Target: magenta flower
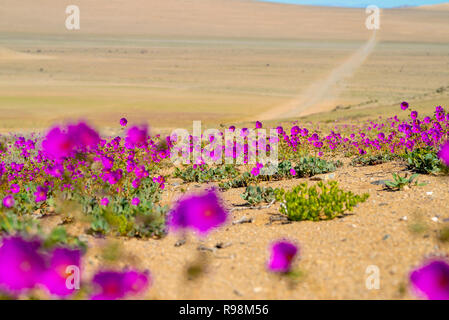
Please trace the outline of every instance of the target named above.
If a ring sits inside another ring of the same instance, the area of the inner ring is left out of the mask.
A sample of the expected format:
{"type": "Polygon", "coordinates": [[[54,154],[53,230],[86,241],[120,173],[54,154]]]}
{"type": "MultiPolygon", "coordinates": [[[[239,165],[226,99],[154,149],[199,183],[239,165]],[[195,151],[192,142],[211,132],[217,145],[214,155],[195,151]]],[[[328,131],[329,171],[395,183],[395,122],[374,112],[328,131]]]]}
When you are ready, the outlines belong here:
{"type": "Polygon", "coordinates": [[[81,274],[75,270],[80,270],[81,260],[81,250],[73,250],[65,248],[55,248],[51,254],[50,265],[43,277],[41,282],[50,294],[61,297],[65,297],[73,294],[77,289],[77,285],[76,281],[80,281],[81,274]]]}
{"type": "Polygon", "coordinates": [[[410,281],[414,292],[419,296],[432,300],[449,300],[449,264],[445,261],[434,260],[428,263],[423,266],[412,271],[410,275],[410,281]]]}
{"type": "Polygon", "coordinates": [[[59,159],[64,158],[70,156],[73,151],[75,147],[75,143],[73,139],[65,132],[61,131],[60,127],[55,127],[48,132],[45,139],[42,143],[43,151],[49,158],[54,159],[59,159]]]}
{"type": "Polygon", "coordinates": [[[290,173],[292,176],[296,176],[296,171],[293,167],[291,170],[290,168],[290,173]]]}
{"type": "Polygon", "coordinates": [[[148,131],[146,125],[141,128],[135,126],[130,128],[127,132],[126,143],[130,146],[134,147],[138,147],[147,146],[148,131]]]}
{"type": "Polygon", "coordinates": [[[20,192],[20,186],[16,184],[11,184],[10,189],[11,193],[12,193],[16,194],[20,192]]]}
{"type": "Polygon", "coordinates": [[[128,124],[128,122],[126,118],[121,118],[120,120],[120,124],[123,128],[124,127],[128,124]]]}
{"type": "Polygon", "coordinates": [[[251,174],[256,177],[260,174],[260,169],[258,167],[254,167],[251,171],[251,174]]]}
{"type": "Polygon", "coordinates": [[[108,206],[109,202],[110,202],[108,198],[106,197],[105,197],[100,200],[100,204],[103,206],[108,206]]]}
{"type": "Polygon", "coordinates": [[[90,297],[93,300],[113,300],[122,299],[129,295],[134,296],[142,293],[146,291],[150,285],[150,277],[148,273],[142,273],[135,271],[116,272],[114,271],[102,271],[95,275],[92,281],[96,288],[96,293],[90,297]]]}
{"type": "Polygon", "coordinates": [[[104,156],[102,158],[101,156],[101,161],[104,168],[104,169],[109,170],[113,168],[114,164],[114,159],[112,157],[108,157],[104,156]]]}
{"type": "Polygon", "coordinates": [[[221,204],[215,190],[211,190],[199,195],[194,195],[183,198],[176,204],[167,217],[167,225],[170,229],[175,230],[179,229],[190,228],[196,231],[200,234],[206,234],[213,229],[223,225],[226,221],[228,216],[228,212],[221,204]]]}
{"type": "Polygon", "coordinates": [[[405,101],[404,100],[401,104],[401,109],[404,110],[408,109],[409,105],[409,103],[405,101]]]}
{"type": "Polygon", "coordinates": [[[15,205],[15,201],[13,196],[11,195],[7,195],[9,196],[4,197],[3,202],[3,206],[7,208],[10,208],[14,206],[15,205]]]}
{"type": "Polygon", "coordinates": [[[288,241],[282,240],[274,243],[271,247],[271,256],[268,265],[268,269],[273,272],[279,272],[286,273],[290,271],[292,263],[298,252],[298,247],[294,244],[288,241]]]}
{"type": "Polygon", "coordinates": [[[33,288],[41,278],[45,270],[45,263],[43,258],[38,252],[40,245],[40,241],[26,241],[19,237],[10,237],[5,239],[4,237],[2,245],[0,248],[0,289],[13,293],[17,293],[23,290],[33,288]]]}
{"type": "Polygon", "coordinates": [[[132,199],[131,204],[135,206],[139,206],[140,202],[140,199],[137,197],[136,197],[132,199]]]}
{"type": "Polygon", "coordinates": [[[36,192],[34,193],[35,197],[35,201],[38,202],[45,201],[47,200],[47,196],[48,188],[46,187],[39,186],[36,188],[36,192]]]}
{"type": "Polygon", "coordinates": [[[447,142],[443,145],[442,145],[438,154],[439,157],[442,162],[447,166],[449,166],[449,142],[447,142]]]}
{"type": "Polygon", "coordinates": [[[98,133],[84,122],[81,122],[75,125],[69,125],[68,128],[67,134],[74,142],[76,146],[79,150],[86,150],[94,148],[98,145],[100,141],[100,137],[98,133]]]}
{"type": "Polygon", "coordinates": [[[412,111],[410,115],[413,120],[416,120],[418,116],[418,112],[416,111],[412,111]]]}
{"type": "Polygon", "coordinates": [[[257,129],[262,128],[262,122],[258,121],[257,120],[255,126],[257,129]]]}

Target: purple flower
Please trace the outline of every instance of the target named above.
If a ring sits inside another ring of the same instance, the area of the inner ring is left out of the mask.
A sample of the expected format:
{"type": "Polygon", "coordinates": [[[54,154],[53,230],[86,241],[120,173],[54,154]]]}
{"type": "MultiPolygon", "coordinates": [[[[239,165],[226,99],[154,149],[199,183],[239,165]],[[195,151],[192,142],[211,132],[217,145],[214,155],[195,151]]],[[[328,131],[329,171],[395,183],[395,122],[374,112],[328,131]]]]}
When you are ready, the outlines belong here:
{"type": "Polygon", "coordinates": [[[64,158],[70,156],[73,151],[75,147],[75,144],[73,140],[67,133],[62,131],[59,127],[55,127],[48,132],[45,139],[42,143],[43,150],[47,157],[51,159],[59,159],[64,158]]]}
{"type": "Polygon", "coordinates": [[[449,142],[447,142],[443,145],[442,145],[438,154],[439,157],[442,162],[447,166],[449,166],[449,142]]]}
{"type": "Polygon", "coordinates": [[[69,125],[68,127],[67,134],[71,140],[73,140],[77,149],[82,150],[86,150],[91,149],[96,147],[100,141],[100,137],[98,133],[84,122],[81,122],[75,125],[69,125]]]}
{"type": "Polygon", "coordinates": [[[257,129],[262,128],[262,122],[258,121],[257,120],[255,126],[257,129]]]}
{"type": "Polygon", "coordinates": [[[404,110],[408,109],[409,105],[409,103],[405,101],[404,100],[401,104],[401,109],[404,110]]]}
{"type": "Polygon", "coordinates": [[[138,206],[140,203],[140,199],[137,197],[136,197],[132,199],[131,204],[135,206],[138,206]]]}
{"type": "Polygon", "coordinates": [[[140,179],[137,178],[133,180],[132,183],[133,188],[137,188],[135,189],[139,188],[141,182],[140,179]]]}
{"type": "Polygon", "coordinates": [[[440,261],[436,260],[428,263],[423,266],[412,271],[410,275],[410,282],[416,295],[432,300],[449,300],[449,264],[445,261],[440,261]]]}
{"type": "Polygon", "coordinates": [[[108,198],[106,197],[105,197],[100,200],[100,204],[103,206],[108,206],[109,202],[110,202],[108,198]]]}
{"type": "Polygon", "coordinates": [[[10,208],[14,206],[15,205],[15,201],[13,196],[11,195],[7,195],[9,196],[4,197],[3,202],[3,206],[7,208],[10,208]]]}
{"type": "Polygon", "coordinates": [[[65,248],[55,248],[51,254],[50,266],[44,274],[41,282],[46,288],[51,295],[55,295],[61,297],[65,297],[73,294],[77,287],[76,281],[80,281],[81,274],[79,273],[81,262],[81,250],[73,250],[65,248]]]}
{"type": "Polygon", "coordinates": [[[190,228],[201,234],[206,234],[213,229],[222,225],[227,221],[228,213],[220,202],[214,189],[200,195],[194,195],[183,198],[176,204],[169,214],[167,220],[167,225],[170,229],[174,230],[186,228],[190,228]]]}
{"type": "Polygon", "coordinates": [[[293,167],[291,170],[290,168],[290,173],[292,176],[296,176],[296,171],[293,167]]]}
{"type": "Polygon", "coordinates": [[[104,169],[109,170],[113,168],[114,164],[114,159],[112,157],[102,156],[101,158],[102,164],[104,168],[104,169]]]}
{"type": "Polygon", "coordinates": [[[413,120],[416,120],[418,116],[418,112],[416,111],[412,111],[410,115],[413,120]]]}
{"type": "Polygon", "coordinates": [[[251,171],[251,174],[256,177],[260,174],[260,169],[258,167],[254,167],[251,171]]]}
{"type": "Polygon", "coordinates": [[[48,188],[46,187],[39,186],[36,188],[36,192],[34,193],[35,197],[35,201],[38,202],[45,201],[47,200],[47,196],[48,188]]]}
{"type": "Polygon", "coordinates": [[[121,118],[120,120],[120,124],[123,128],[124,127],[128,124],[128,122],[126,118],[121,118]]]}
{"type": "Polygon", "coordinates": [[[126,143],[130,146],[134,147],[138,147],[147,146],[148,131],[146,125],[141,128],[135,126],[130,128],[127,132],[126,143]]]}
{"type": "Polygon", "coordinates": [[[16,184],[11,184],[10,189],[11,193],[12,193],[16,194],[20,192],[20,186],[16,184]]]}
{"type": "Polygon", "coordinates": [[[292,263],[298,252],[298,247],[294,244],[288,241],[282,240],[274,243],[271,247],[271,256],[268,265],[268,269],[273,272],[280,272],[285,273],[290,271],[292,263]]]}
{"type": "Polygon", "coordinates": [[[0,249],[0,288],[8,291],[12,293],[16,293],[26,289],[30,289],[34,287],[41,278],[45,270],[45,262],[41,255],[37,252],[40,246],[40,241],[26,241],[19,237],[3,238],[3,243],[0,249]]]}
{"type": "Polygon", "coordinates": [[[113,300],[122,299],[129,295],[135,296],[146,291],[150,285],[150,277],[148,273],[142,273],[135,271],[116,272],[114,271],[103,271],[96,274],[91,282],[96,286],[96,293],[90,297],[93,300],[113,300]]]}

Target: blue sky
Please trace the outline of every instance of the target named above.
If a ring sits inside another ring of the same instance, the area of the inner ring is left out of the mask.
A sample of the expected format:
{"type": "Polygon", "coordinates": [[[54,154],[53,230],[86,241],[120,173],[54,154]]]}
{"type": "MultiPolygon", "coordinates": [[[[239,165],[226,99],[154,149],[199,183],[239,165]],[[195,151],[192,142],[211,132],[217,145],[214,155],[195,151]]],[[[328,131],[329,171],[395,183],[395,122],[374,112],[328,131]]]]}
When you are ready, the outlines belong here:
{"type": "Polygon", "coordinates": [[[435,4],[440,3],[449,2],[449,0],[363,0],[359,1],[353,0],[261,0],[264,1],[297,4],[319,5],[330,6],[357,7],[365,7],[369,5],[377,5],[378,7],[385,8],[397,7],[406,5],[411,6],[415,6],[429,4],[435,4]]]}

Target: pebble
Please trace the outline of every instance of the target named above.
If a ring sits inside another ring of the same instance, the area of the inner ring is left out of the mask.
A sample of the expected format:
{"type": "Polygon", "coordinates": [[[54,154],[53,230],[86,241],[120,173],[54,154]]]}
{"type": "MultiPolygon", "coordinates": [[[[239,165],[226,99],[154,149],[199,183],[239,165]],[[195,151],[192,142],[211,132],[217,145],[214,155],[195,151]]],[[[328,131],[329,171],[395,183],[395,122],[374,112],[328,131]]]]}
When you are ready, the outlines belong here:
{"type": "Polygon", "coordinates": [[[426,192],[426,194],[430,196],[431,195],[433,195],[433,192],[431,190],[430,192],[426,192]]]}
{"type": "Polygon", "coordinates": [[[402,216],[404,217],[400,218],[400,220],[405,221],[407,221],[407,216],[402,216]]]}
{"type": "Polygon", "coordinates": [[[384,235],[384,236],[382,240],[387,240],[390,236],[391,235],[388,234],[384,235]]]}
{"type": "Polygon", "coordinates": [[[435,222],[438,222],[439,221],[438,217],[434,216],[436,217],[432,217],[431,220],[435,222]]]}
{"type": "Polygon", "coordinates": [[[261,287],[257,287],[253,289],[255,293],[258,293],[262,291],[262,288],[261,287]]]}

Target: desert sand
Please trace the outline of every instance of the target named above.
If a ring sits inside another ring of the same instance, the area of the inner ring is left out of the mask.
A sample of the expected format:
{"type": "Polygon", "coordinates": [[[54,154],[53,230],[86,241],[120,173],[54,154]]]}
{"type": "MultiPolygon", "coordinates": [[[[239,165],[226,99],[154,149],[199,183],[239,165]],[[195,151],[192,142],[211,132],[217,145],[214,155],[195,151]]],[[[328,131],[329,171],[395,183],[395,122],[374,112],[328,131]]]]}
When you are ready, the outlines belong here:
{"type": "Polygon", "coordinates": [[[65,5],[56,0],[46,0],[38,2],[5,0],[3,10],[5,18],[0,20],[0,109],[3,114],[0,125],[3,132],[46,128],[53,123],[76,118],[84,118],[103,128],[113,127],[119,117],[126,116],[132,121],[146,121],[156,129],[168,129],[179,126],[190,126],[192,120],[201,120],[211,127],[231,121],[249,120],[253,117],[270,118],[297,117],[319,112],[351,107],[380,108],[394,105],[403,100],[416,100],[417,104],[426,102],[437,89],[448,85],[449,47],[449,11],[412,8],[382,10],[380,28],[373,43],[373,32],[365,28],[365,10],[287,5],[240,0],[225,1],[221,0],[199,1],[188,0],[148,1],[80,1],[81,29],[77,31],[65,30],[65,5]]]}

